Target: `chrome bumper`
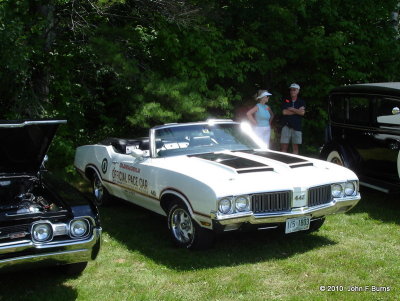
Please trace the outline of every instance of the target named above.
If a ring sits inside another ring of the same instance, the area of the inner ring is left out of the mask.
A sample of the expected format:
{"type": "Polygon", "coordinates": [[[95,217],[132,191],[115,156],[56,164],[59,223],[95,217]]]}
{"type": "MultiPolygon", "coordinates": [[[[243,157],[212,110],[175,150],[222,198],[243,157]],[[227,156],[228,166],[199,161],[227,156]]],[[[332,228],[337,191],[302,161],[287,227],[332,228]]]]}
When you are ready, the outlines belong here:
{"type": "Polygon", "coordinates": [[[284,223],[287,219],[305,216],[311,216],[312,219],[317,219],[327,215],[346,212],[353,208],[361,199],[360,194],[357,195],[357,196],[334,200],[326,204],[310,207],[295,208],[289,211],[274,213],[270,213],[254,214],[252,211],[248,212],[225,215],[220,215],[215,213],[211,213],[211,217],[216,224],[224,225],[228,225],[242,223],[248,223],[253,224],[284,223]]]}
{"type": "Polygon", "coordinates": [[[69,241],[53,242],[40,244],[36,244],[29,240],[21,241],[11,244],[0,244],[0,271],[7,268],[13,268],[18,266],[41,265],[59,265],[90,261],[96,258],[100,248],[102,228],[94,228],[92,236],[84,240],[76,241],[69,241]]]}

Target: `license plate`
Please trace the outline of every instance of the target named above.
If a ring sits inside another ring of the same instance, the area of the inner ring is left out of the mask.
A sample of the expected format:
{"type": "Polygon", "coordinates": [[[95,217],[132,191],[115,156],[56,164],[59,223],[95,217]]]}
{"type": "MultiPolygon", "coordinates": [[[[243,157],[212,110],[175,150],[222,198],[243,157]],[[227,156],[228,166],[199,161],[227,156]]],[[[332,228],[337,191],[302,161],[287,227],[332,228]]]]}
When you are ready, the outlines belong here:
{"type": "Polygon", "coordinates": [[[308,230],[310,226],[310,221],[311,217],[307,216],[302,217],[294,218],[293,218],[286,220],[286,226],[285,233],[292,233],[294,232],[308,230]]]}

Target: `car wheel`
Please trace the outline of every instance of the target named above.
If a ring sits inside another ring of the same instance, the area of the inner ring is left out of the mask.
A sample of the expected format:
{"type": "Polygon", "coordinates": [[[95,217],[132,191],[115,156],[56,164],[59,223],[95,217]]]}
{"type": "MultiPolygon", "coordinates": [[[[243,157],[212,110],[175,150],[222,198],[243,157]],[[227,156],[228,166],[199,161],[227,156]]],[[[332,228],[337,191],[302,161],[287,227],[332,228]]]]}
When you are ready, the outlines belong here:
{"type": "Polygon", "coordinates": [[[94,202],[96,206],[101,206],[108,205],[110,202],[111,197],[109,193],[105,187],[103,185],[98,175],[96,174],[95,174],[92,181],[92,191],[94,202]]]}
{"type": "Polygon", "coordinates": [[[325,218],[323,218],[313,221],[311,221],[310,227],[307,231],[307,233],[311,233],[316,231],[319,230],[320,227],[324,224],[325,220],[325,218]]]}
{"type": "Polygon", "coordinates": [[[329,153],[327,157],[327,161],[341,166],[344,166],[344,162],[341,156],[338,151],[334,150],[329,153]]]}
{"type": "Polygon", "coordinates": [[[62,272],[68,275],[73,276],[77,276],[81,274],[85,269],[87,266],[87,262],[81,262],[79,263],[75,263],[61,266],[60,269],[61,267],[62,272]]]}
{"type": "Polygon", "coordinates": [[[205,229],[198,225],[196,221],[193,220],[187,208],[183,204],[179,203],[174,203],[170,208],[168,214],[168,226],[173,242],[179,247],[191,249],[205,249],[211,247],[214,241],[214,234],[211,230],[205,229]]]}

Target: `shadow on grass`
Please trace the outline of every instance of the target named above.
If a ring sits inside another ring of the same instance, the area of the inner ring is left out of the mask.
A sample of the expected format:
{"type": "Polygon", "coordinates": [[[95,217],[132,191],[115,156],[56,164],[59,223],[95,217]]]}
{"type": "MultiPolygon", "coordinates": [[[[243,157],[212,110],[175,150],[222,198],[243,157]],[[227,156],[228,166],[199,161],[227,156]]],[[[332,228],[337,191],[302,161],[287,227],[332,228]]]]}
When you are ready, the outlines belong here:
{"type": "Polygon", "coordinates": [[[37,301],[70,300],[77,300],[78,294],[74,288],[64,285],[64,283],[68,278],[68,276],[63,275],[57,267],[51,267],[47,268],[41,268],[35,269],[4,272],[0,273],[0,301],[27,300],[37,301]]]}
{"type": "Polygon", "coordinates": [[[348,214],[368,213],[371,218],[377,220],[387,223],[393,223],[400,224],[400,194],[385,194],[385,193],[370,189],[362,186],[360,192],[362,197],[360,201],[348,214]]]}
{"type": "Polygon", "coordinates": [[[233,266],[242,264],[284,259],[299,253],[304,253],[314,249],[335,244],[336,242],[316,234],[301,234],[285,236],[271,231],[236,232],[226,233],[217,237],[216,245],[212,249],[200,251],[191,251],[174,247],[170,238],[166,223],[166,218],[131,204],[121,201],[110,207],[100,209],[103,231],[130,249],[141,253],[160,264],[176,270],[183,270],[204,269],[223,266],[233,266]]]}

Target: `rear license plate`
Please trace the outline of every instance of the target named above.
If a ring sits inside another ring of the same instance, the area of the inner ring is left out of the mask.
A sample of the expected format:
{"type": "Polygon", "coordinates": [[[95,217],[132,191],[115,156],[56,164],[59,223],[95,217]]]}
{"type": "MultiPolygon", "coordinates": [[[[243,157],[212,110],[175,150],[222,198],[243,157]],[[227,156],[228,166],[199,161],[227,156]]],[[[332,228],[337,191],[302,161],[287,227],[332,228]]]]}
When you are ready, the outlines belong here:
{"type": "Polygon", "coordinates": [[[300,231],[308,230],[310,226],[310,221],[311,217],[309,216],[305,216],[303,217],[293,218],[286,220],[286,226],[285,233],[290,233],[300,231]]]}

